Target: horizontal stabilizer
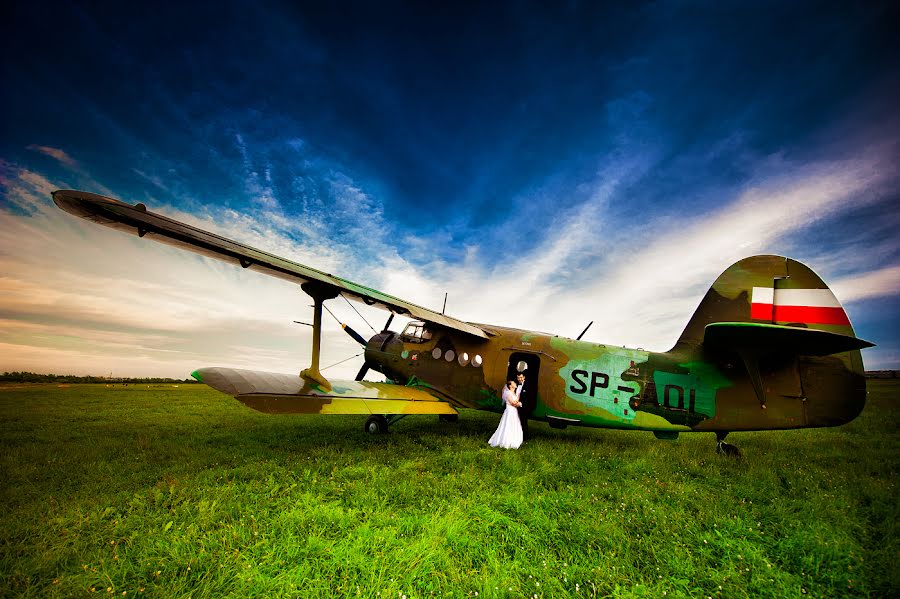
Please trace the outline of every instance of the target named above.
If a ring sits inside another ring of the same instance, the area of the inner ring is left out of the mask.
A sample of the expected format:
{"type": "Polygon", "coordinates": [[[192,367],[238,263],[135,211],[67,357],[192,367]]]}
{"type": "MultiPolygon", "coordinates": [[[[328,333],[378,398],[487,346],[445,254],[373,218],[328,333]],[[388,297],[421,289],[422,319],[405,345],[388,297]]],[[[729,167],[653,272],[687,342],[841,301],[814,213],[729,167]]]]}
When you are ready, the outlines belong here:
{"type": "Polygon", "coordinates": [[[252,409],[265,413],[390,415],[397,414],[458,414],[453,406],[421,389],[388,383],[377,383],[362,381],[331,380],[331,389],[326,389],[296,375],[229,368],[211,367],[198,370],[191,374],[197,380],[219,391],[234,397],[252,409]]]}
{"type": "Polygon", "coordinates": [[[873,343],[851,336],[823,330],[771,324],[740,322],[715,322],[705,326],[704,345],[744,350],[773,351],[792,353],[800,355],[821,356],[872,347],[873,343]]]}

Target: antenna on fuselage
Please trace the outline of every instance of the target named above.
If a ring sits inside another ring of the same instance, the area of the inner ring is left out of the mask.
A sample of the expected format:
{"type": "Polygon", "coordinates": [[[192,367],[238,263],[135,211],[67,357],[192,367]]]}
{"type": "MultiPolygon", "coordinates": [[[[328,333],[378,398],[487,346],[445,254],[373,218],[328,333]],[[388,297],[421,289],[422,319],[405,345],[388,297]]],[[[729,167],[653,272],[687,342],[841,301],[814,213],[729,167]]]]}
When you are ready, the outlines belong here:
{"type": "Polygon", "coordinates": [[[576,339],[576,340],[580,340],[591,326],[592,326],[593,322],[592,320],[585,328],[581,333],[576,339]]]}
{"type": "Polygon", "coordinates": [[[441,315],[445,314],[446,307],[448,295],[448,292],[445,292],[445,296],[442,310],[441,315]]]}

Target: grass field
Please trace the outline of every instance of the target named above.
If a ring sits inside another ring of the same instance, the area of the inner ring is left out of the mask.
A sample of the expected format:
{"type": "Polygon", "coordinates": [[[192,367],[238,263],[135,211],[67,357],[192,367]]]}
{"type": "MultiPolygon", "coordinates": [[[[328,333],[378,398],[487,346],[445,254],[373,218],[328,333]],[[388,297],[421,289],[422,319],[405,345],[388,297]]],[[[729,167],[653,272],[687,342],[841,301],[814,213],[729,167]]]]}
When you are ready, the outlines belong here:
{"type": "Polygon", "coordinates": [[[519,451],[492,450],[486,443],[499,417],[465,410],[457,424],[439,423],[435,417],[410,417],[396,424],[389,435],[374,438],[362,432],[363,417],[261,415],[206,387],[89,386],[0,388],[0,502],[0,592],[3,596],[66,597],[97,594],[133,597],[355,596],[384,598],[613,596],[618,597],[789,597],[898,596],[900,589],[897,494],[899,385],[892,381],[869,381],[869,402],[860,418],[838,429],[733,434],[728,438],[745,453],[741,461],[715,455],[713,434],[688,434],[673,442],[656,440],[652,434],[582,429],[559,431],[533,424],[533,438],[519,451]]]}

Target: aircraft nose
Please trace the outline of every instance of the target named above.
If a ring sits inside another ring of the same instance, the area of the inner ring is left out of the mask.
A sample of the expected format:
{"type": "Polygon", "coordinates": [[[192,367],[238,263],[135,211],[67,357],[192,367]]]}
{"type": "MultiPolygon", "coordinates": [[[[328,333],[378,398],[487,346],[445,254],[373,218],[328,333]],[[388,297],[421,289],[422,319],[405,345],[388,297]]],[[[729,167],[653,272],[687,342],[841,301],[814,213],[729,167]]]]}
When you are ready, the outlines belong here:
{"type": "Polygon", "coordinates": [[[366,351],[367,355],[371,351],[376,353],[382,351],[384,343],[394,334],[390,332],[385,331],[378,333],[371,337],[366,344],[366,351]]]}
{"type": "Polygon", "coordinates": [[[365,360],[372,368],[384,374],[388,374],[384,370],[396,356],[391,354],[390,349],[391,341],[396,337],[396,333],[389,331],[384,331],[375,335],[368,341],[365,351],[365,360]]]}

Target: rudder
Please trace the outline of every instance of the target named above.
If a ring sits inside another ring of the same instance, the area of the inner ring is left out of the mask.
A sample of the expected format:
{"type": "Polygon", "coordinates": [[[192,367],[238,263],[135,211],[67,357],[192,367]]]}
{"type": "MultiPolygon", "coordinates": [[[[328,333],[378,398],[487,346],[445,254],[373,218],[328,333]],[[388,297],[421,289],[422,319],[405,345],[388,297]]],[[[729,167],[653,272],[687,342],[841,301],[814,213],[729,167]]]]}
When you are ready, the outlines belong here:
{"type": "MultiPolygon", "coordinates": [[[[732,265],[717,278],[697,308],[671,353],[687,362],[696,359],[743,363],[745,375],[762,407],[773,397],[798,398],[803,404],[802,416],[784,424],[785,428],[796,426],[830,426],[847,422],[860,413],[865,401],[865,377],[860,349],[873,344],[856,337],[846,312],[832,292],[817,274],[801,262],[781,256],[765,255],[746,258],[732,265]]],[[[769,412],[767,416],[757,415],[758,425],[745,428],[773,428],[782,426],[768,421],[777,415],[769,412]]],[[[742,430],[741,422],[730,430],[742,430]]]]}

